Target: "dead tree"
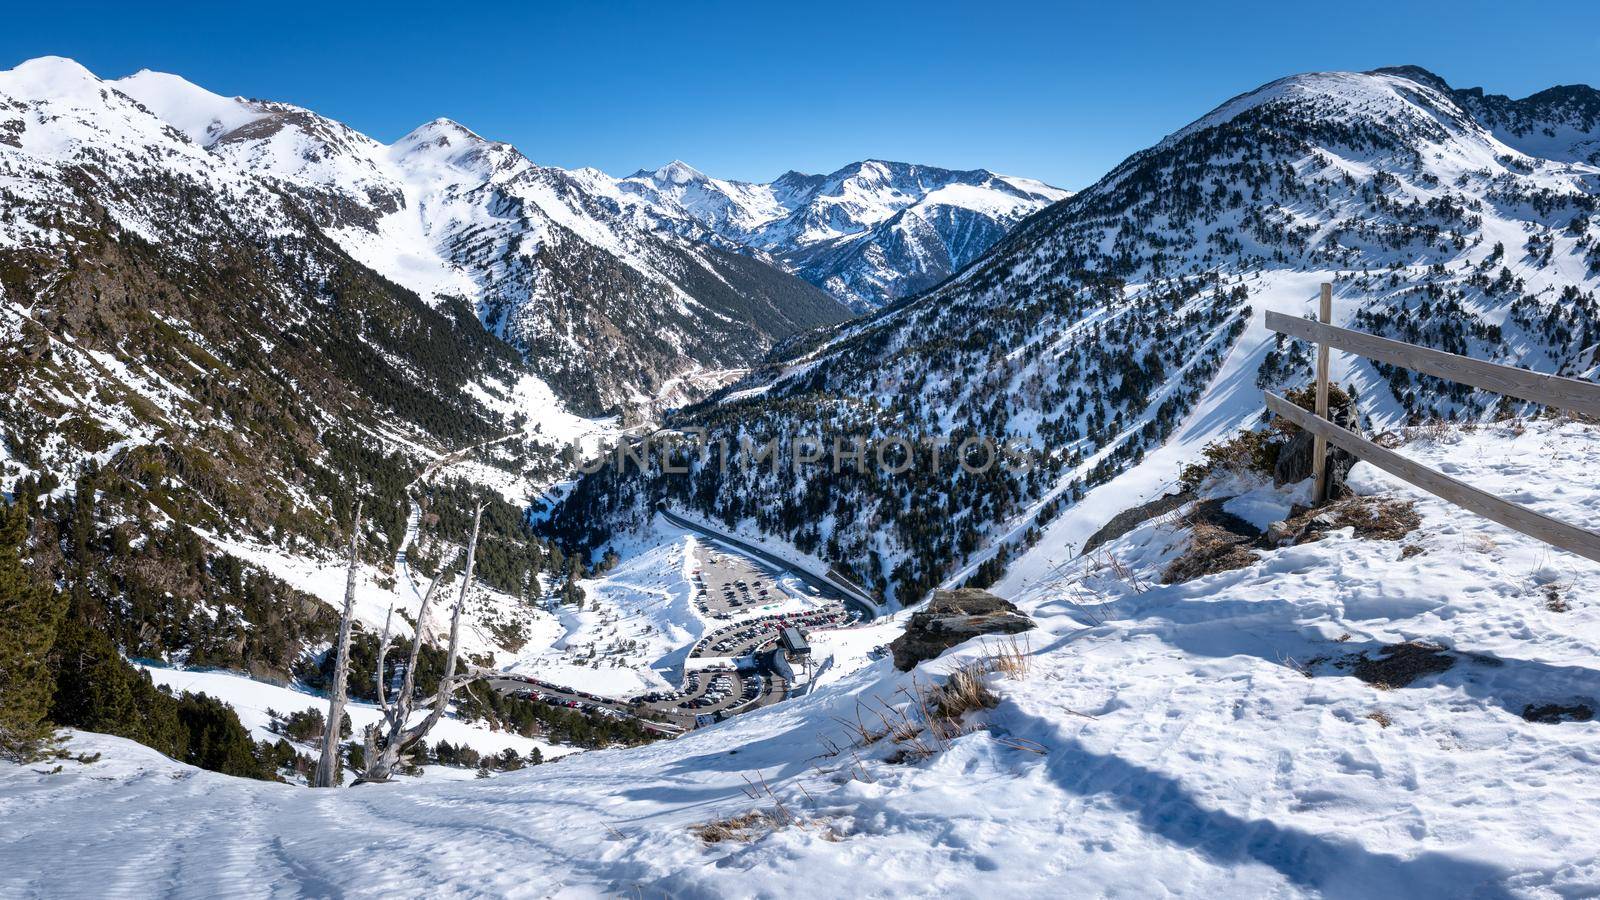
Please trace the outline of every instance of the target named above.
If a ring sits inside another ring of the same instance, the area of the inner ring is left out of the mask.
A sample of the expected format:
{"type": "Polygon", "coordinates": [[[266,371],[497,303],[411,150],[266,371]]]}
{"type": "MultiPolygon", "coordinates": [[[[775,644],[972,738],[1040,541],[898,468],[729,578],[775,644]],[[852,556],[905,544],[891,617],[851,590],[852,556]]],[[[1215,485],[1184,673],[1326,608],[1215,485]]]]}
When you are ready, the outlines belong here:
{"type": "Polygon", "coordinates": [[[426,630],[426,616],[434,595],[454,562],[442,567],[425,592],[418,613],[414,635],[400,689],[392,698],[387,695],[384,670],[391,637],[387,619],[380,642],[377,663],[377,696],[383,722],[367,728],[365,735],[366,770],[360,781],[377,782],[388,781],[405,751],[423,739],[443,716],[454,693],[480,676],[472,672],[456,674],[461,618],[471,590],[482,511],[487,504],[480,504],[476,509],[471,537],[467,545],[460,589],[452,614],[449,642],[444,671],[434,696],[419,703],[415,697],[415,672],[426,630]],[[409,724],[413,713],[426,709],[426,715],[415,724],[409,724]]]}
{"type": "Polygon", "coordinates": [[[340,767],[339,737],[346,704],[350,642],[358,576],[358,546],[361,522],[361,504],[358,500],[354,510],[349,551],[346,593],[335,648],[335,662],[327,717],[325,721],[322,747],[315,775],[315,787],[334,787],[340,767]]]}

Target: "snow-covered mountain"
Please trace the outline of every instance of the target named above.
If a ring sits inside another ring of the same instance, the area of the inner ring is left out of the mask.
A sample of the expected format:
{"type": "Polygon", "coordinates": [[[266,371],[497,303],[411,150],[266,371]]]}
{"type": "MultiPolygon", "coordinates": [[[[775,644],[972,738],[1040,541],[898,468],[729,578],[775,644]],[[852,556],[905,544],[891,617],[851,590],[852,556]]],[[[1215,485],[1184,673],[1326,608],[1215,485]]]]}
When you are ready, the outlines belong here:
{"type": "Polygon", "coordinates": [[[178,129],[191,141],[253,176],[265,177],[303,201],[321,227],[357,259],[428,300],[453,296],[471,301],[488,329],[523,352],[533,369],[582,412],[678,403],[692,395],[671,392],[689,373],[747,366],[779,338],[845,317],[845,311],[821,292],[775,268],[704,241],[716,236],[706,229],[664,228],[651,216],[621,203],[612,180],[595,171],[538,166],[509,144],[486,140],[453,120],[435,119],[388,146],[310,111],[280,103],[221,97],[171,75],[144,72],[110,83],[178,129]]]}
{"type": "Polygon", "coordinates": [[[618,181],[618,187],[669,219],[695,222],[731,241],[764,253],[859,311],[867,311],[931,287],[976,258],[1024,217],[1072,193],[1029,179],[1001,176],[985,170],[962,171],[869,159],[853,163],[825,176],[788,172],[771,183],[757,184],[711,178],[680,161],[618,181]]]}
{"type": "MultiPolygon", "coordinates": [[[[1260,324],[1263,309],[1309,312],[1318,281],[1335,281],[1337,318],[1352,327],[1475,356],[1588,379],[1600,373],[1600,171],[1585,149],[1598,136],[1594,88],[1568,87],[1517,102],[1452,88],[1420,69],[1294,75],[1235,98],[1123,163],[1090,188],[1028,219],[954,279],[910,301],[785,348],[779,359],[683,420],[721,434],[790,439],[796,435],[898,435],[954,443],[971,434],[1024,444],[1042,456],[1031,472],[954,471],[948,452],[936,473],[929,452],[913,473],[892,478],[817,467],[774,473],[742,464],[643,481],[602,472],[572,494],[573,533],[603,541],[603,523],[639,521],[629,493],[640,487],[747,530],[768,532],[856,571],[860,580],[910,604],[942,581],[995,578],[1021,547],[1038,539],[1093,488],[1157,453],[1165,462],[1160,478],[1119,497],[1123,504],[1169,485],[1199,446],[1261,416],[1260,387],[1301,385],[1311,372],[1307,347],[1277,340],[1260,324]]],[[[1338,374],[1358,391],[1364,412],[1380,425],[1434,416],[1481,419],[1521,408],[1457,385],[1351,359],[1338,374]]]]}
{"type": "MultiPolygon", "coordinates": [[[[520,550],[494,581],[507,596],[497,623],[508,636],[527,622],[517,596],[553,566],[520,520],[529,495],[566,471],[555,444],[605,428],[569,413],[513,348],[487,333],[460,298],[434,296],[429,304],[361,263],[313,219],[314,204],[197,143],[116,87],[69,60],[45,58],[0,73],[0,361],[8,384],[0,416],[0,492],[40,508],[41,521],[82,515],[94,579],[83,595],[123,611],[130,595],[147,598],[103,623],[130,654],[158,659],[179,651],[280,678],[329,625],[331,610],[312,600],[325,549],[344,542],[354,498],[364,497],[371,563],[386,570],[407,528],[406,488],[421,465],[444,453],[483,443],[475,481],[502,497],[493,531],[520,550]],[[212,567],[237,565],[265,588],[208,606],[195,598],[220,589],[212,567]],[[43,507],[86,490],[101,497],[69,512],[43,507]],[[146,536],[133,545],[109,539],[108,527],[146,536]]],[[[350,217],[402,202],[351,154],[311,157],[283,141],[289,127],[311,129],[330,147],[366,147],[355,133],[284,108],[200,103],[177,106],[180,127],[309,169],[337,169],[372,192],[368,207],[350,209],[350,217]]],[[[430,514],[454,516],[457,497],[444,496],[430,514]]]]}
{"type": "MultiPolygon", "coordinates": [[[[1113,515],[1170,490],[1207,445],[1261,422],[1260,388],[1303,385],[1310,354],[1263,329],[1260,311],[1308,312],[1319,281],[1335,281],[1337,322],[1419,343],[1591,380],[1600,377],[1600,172],[1595,90],[1569,86],[1517,100],[1457,89],[1418,69],[1298,74],[1231,100],[1016,228],[940,287],[857,320],[787,341],[765,367],[668,423],[731,439],[723,459],[671,448],[686,474],[605,469],[575,484],[555,529],[598,550],[666,502],[853,574],[897,606],[961,581],[992,584],[1039,624],[1011,646],[975,641],[903,674],[875,654],[905,618],[815,637],[817,680],[803,696],[646,748],[603,750],[494,780],[320,791],[232,778],[172,761],[182,746],[146,724],[149,708],[176,703],[124,657],[231,668],[282,681],[314,678],[330,636],[349,506],[363,498],[358,657],[373,660],[372,619],[440,561],[491,481],[511,486],[488,511],[472,655],[495,655],[563,628],[535,602],[583,568],[527,529],[526,491],[562,474],[543,438],[584,431],[505,341],[518,321],[494,290],[536,280],[553,259],[654,268],[729,238],[586,171],[544,174],[512,151],[440,121],[387,148],[288,109],[194,98],[153,114],[178,87],[145,78],[142,102],[65,60],[41,60],[0,75],[0,479],[29,519],[19,548],[70,609],[49,665],[63,676],[54,709],[84,710],[64,757],[43,765],[0,762],[0,894],[366,894],[972,894],[1587,896],[1600,890],[1591,789],[1600,623],[1582,593],[1600,569],[1357,466],[1351,499],[1297,515],[1307,485],[1271,486],[1253,452],[1215,453],[1186,504],[1078,553],[1113,515]],[[745,447],[807,434],[846,441],[894,433],[942,448],[900,473],[740,462],[745,447]],[[972,435],[1017,441],[1040,454],[1033,468],[965,470],[949,448],[972,435]],[[1290,541],[1199,542],[1209,506],[1250,526],[1300,519],[1290,541]],[[420,470],[471,445],[424,511],[404,501],[420,470]],[[555,251],[505,262],[531,233],[555,251]],[[445,537],[413,546],[423,522],[445,537]]],[[[1339,354],[1333,374],[1401,453],[1584,528],[1600,527],[1600,440],[1582,421],[1488,421],[1532,409],[1339,354]]],[[[613,573],[638,604],[688,600],[695,564],[639,535],[613,573]]],[[[314,704],[305,692],[167,669],[155,680],[227,693],[252,732],[269,728],[268,703],[314,704]]],[[[615,743],[619,720],[597,715],[565,723],[597,747],[615,743]]],[[[591,608],[594,639],[655,642],[591,608]]],[[[503,747],[486,727],[449,739],[503,747]]],[[[522,748],[555,745],[519,729],[522,748]]]]}

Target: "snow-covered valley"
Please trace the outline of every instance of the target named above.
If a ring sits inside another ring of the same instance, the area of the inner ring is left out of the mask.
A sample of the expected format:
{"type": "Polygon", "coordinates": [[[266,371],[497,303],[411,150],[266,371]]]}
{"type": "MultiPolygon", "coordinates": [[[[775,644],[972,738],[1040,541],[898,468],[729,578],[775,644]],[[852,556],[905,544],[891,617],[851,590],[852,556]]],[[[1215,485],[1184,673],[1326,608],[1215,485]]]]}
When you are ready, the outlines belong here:
{"type": "MultiPolygon", "coordinates": [[[[986,652],[977,642],[907,675],[880,661],[791,702],[646,749],[592,752],[481,782],[373,786],[332,794],[241,781],[181,766],[130,743],[83,734],[70,747],[104,756],[45,775],[37,765],[3,772],[4,888],[10,896],[115,883],[131,894],[301,892],[563,895],[662,893],[677,897],[782,894],[795,881],[822,895],[985,894],[997,882],[1024,896],[1162,892],[1341,896],[1574,896],[1600,888],[1600,864],[1584,836],[1599,825],[1584,802],[1600,731],[1594,721],[1528,722],[1528,706],[1593,704],[1600,693],[1600,616],[1584,588],[1600,571],[1358,466],[1351,480],[1360,495],[1415,502],[1421,525],[1401,540],[1370,540],[1341,528],[1313,543],[1265,551],[1246,568],[1165,586],[1160,574],[1185,543],[1176,519],[1149,522],[1014,595],[1040,627],[1027,636],[1027,672],[986,677],[999,702],[925,758],[893,760],[904,745],[887,736],[866,744],[853,723],[908,704],[902,689],[935,681],[986,652]],[[1407,641],[1435,644],[1450,664],[1401,686],[1369,684],[1339,663],[1407,641]],[[750,841],[704,842],[692,827],[753,812],[763,814],[750,841]],[[71,851],[74,868],[46,873],[19,863],[50,848],[71,851]]],[[[1581,525],[1600,527],[1600,490],[1588,475],[1600,461],[1600,433],[1591,425],[1541,422],[1412,435],[1405,453],[1581,525]]]]}

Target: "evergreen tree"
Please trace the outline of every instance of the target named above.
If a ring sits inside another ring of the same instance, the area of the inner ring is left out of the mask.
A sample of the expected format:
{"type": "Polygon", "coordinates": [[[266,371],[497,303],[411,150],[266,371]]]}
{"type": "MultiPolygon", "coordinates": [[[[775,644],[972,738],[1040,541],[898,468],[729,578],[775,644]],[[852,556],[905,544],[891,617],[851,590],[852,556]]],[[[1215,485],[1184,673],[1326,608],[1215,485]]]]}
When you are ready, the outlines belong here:
{"type": "Polygon", "coordinates": [[[0,755],[21,761],[34,757],[52,731],[46,720],[54,689],[47,659],[65,610],[65,600],[46,582],[35,577],[23,563],[28,532],[26,512],[21,505],[0,505],[0,755]]]}

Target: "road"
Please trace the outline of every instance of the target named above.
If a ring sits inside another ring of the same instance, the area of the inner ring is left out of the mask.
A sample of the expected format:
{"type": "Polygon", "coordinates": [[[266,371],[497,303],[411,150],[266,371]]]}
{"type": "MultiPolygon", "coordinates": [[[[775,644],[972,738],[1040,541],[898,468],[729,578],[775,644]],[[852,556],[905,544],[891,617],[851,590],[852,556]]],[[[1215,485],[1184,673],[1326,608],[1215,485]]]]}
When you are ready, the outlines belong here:
{"type": "Polygon", "coordinates": [[[877,605],[851,587],[839,584],[829,578],[807,570],[755,545],[732,536],[715,531],[695,522],[672,513],[664,504],[657,507],[658,513],[671,524],[692,531],[709,539],[729,546],[791,574],[820,591],[842,597],[845,603],[860,612],[862,621],[870,621],[878,615],[877,605]]]}

